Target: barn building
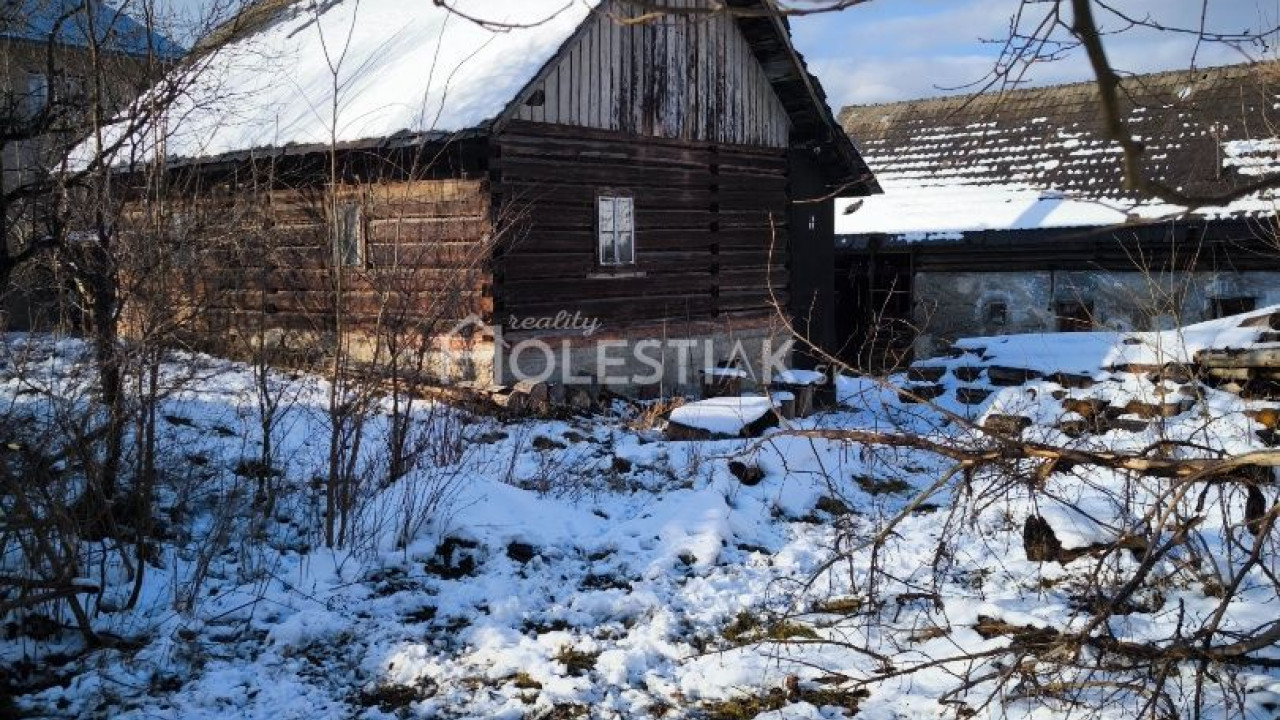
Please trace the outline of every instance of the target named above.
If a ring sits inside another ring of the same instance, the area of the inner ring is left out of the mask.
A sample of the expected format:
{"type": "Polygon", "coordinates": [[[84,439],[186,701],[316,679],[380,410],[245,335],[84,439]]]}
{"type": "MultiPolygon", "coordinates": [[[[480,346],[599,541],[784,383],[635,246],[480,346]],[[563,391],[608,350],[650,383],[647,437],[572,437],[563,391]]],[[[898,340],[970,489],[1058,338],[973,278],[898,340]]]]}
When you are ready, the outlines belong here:
{"type": "MultiPolygon", "coordinates": [[[[1120,149],[1101,135],[1095,86],[1083,83],[968,97],[943,98],[844,108],[840,118],[884,188],[884,195],[841,201],[836,210],[836,316],[839,320],[837,351],[863,365],[893,365],[912,353],[924,357],[942,352],[955,338],[998,334],[1103,329],[1162,329],[1280,302],[1280,254],[1275,231],[1276,201],[1269,195],[1189,212],[1136,198],[1122,188],[1120,149]]],[[[1149,174],[1193,194],[1219,195],[1280,169],[1277,98],[1280,90],[1280,64],[1264,63],[1134,76],[1124,81],[1125,116],[1145,144],[1149,174]]]]}
{"type": "Polygon", "coordinates": [[[646,343],[637,370],[657,360],[667,384],[698,380],[670,375],[693,346],[698,369],[745,349],[748,363],[784,342],[788,314],[829,335],[833,201],[823,199],[838,189],[859,196],[879,189],[826,103],[824,92],[791,43],[787,21],[756,0],[728,2],[743,13],[716,12],[706,0],[669,0],[670,13],[622,0],[466,0],[449,12],[433,3],[370,0],[323,3],[266,1],[251,7],[202,48],[200,82],[168,113],[169,123],[129,148],[134,158],[163,157],[172,187],[182,190],[173,226],[201,240],[204,330],[224,344],[245,336],[302,349],[352,335],[370,358],[388,350],[379,333],[395,326],[449,340],[450,361],[464,343],[468,373],[502,383],[552,367],[572,377],[599,378],[600,346],[611,346],[613,372],[637,366],[636,343],[646,343]],[[534,351],[498,362],[495,356],[529,338],[557,342],[555,355],[534,351]]]}

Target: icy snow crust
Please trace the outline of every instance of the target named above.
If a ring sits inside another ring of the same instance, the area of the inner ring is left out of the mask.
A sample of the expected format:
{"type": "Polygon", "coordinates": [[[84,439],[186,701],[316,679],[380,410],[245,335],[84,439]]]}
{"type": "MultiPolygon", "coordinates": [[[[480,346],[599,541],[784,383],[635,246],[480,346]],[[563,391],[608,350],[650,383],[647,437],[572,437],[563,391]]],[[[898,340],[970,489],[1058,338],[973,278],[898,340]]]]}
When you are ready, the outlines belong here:
{"type": "MultiPolygon", "coordinates": [[[[893,573],[878,579],[888,603],[855,611],[824,610],[820,602],[864,593],[871,553],[858,550],[836,566],[826,565],[836,544],[866,538],[948,468],[934,456],[775,433],[758,446],[751,439],[674,443],[610,417],[498,424],[436,405],[419,409],[418,428],[461,433],[468,450],[456,465],[430,460],[394,485],[380,484],[376,457],[360,464],[372,494],[356,520],[359,550],[330,552],[315,541],[324,495],[310,481],[327,460],[326,383],[314,377],[275,375],[269,381],[286,399],[276,441],[283,484],[276,510],[261,539],[248,536],[253,482],[231,470],[256,444],[254,382],[249,367],[200,355],[172,355],[162,378],[174,391],[160,409],[164,468],[158,512],[173,523],[158,548],[136,611],[97,614],[97,629],[141,640],[140,650],[98,650],[62,666],[69,680],[20,701],[37,716],[75,718],[536,718],[576,707],[591,718],[698,717],[707,702],[758,696],[796,676],[802,689],[837,676],[868,678],[886,669],[880,661],[843,643],[864,644],[889,658],[896,669],[1001,644],[972,630],[981,615],[1021,626],[1070,628],[1084,621],[1072,590],[1083,573],[1131,573],[1137,560],[1121,552],[1099,568],[1091,558],[1069,566],[1025,561],[1017,528],[1033,512],[1051,520],[1067,545],[1083,547],[1113,538],[1141,514],[1151,495],[1141,485],[1119,504],[1119,473],[1052,474],[1042,491],[977,475],[964,492],[938,494],[906,518],[878,558],[893,573]],[[787,617],[834,644],[731,643],[722,631],[742,612],[787,617]],[[474,570],[452,579],[429,569],[445,537],[473,544],[474,570]],[[952,524],[950,508],[999,481],[1002,493],[970,523],[952,524]],[[442,509],[428,516],[406,509],[430,487],[455,473],[459,481],[442,509]],[[744,487],[728,472],[726,460],[746,452],[766,473],[759,485],[744,487]],[[958,552],[935,577],[938,540],[946,529],[960,534],[958,552]],[[403,707],[380,710],[376,697],[385,688],[409,689],[403,707]],[[595,659],[579,674],[558,659],[566,646],[595,659]],[[221,532],[229,539],[200,576],[201,551],[221,532]],[[908,489],[880,492],[855,478],[899,478],[908,489]],[[175,608],[173,593],[192,593],[197,600],[187,612],[175,608]],[[910,600],[923,590],[937,594],[938,603],[910,600]]],[[[0,396],[11,409],[29,411],[33,428],[84,399],[82,344],[11,336],[1,347],[0,396]]],[[[848,408],[795,423],[796,428],[896,430],[963,443],[983,441],[871,380],[841,377],[836,389],[848,408]]],[[[1166,637],[1213,612],[1216,601],[1176,556],[1158,565],[1152,581],[1166,590],[1153,611],[1112,618],[1109,631],[1122,641],[1166,637]]],[[[966,664],[945,664],[873,684],[858,717],[873,720],[950,717],[956,706],[937,703],[966,664]]],[[[1164,433],[1241,451],[1255,446],[1240,398],[1212,392],[1215,422],[1173,418],[1164,433]]],[[[1239,539],[1241,497],[1225,484],[1205,487],[1198,534],[1205,550],[1223,558],[1239,539]]],[[[1068,442],[1052,430],[1048,381],[1000,391],[980,407],[945,404],[954,413],[1028,412],[1036,418],[1035,438],[1068,442]]],[[[1280,572],[1280,559],[1269,553],[1223,620],[1223,628],[1251,628],[1275,619],[1275,601],[1261,572],[1280,572]]],[[[80,652],[74,632],[46,640],[0,640],[0,666],[40,652],[80,652]]],[[[980,707],[976,718],[1078,718],[1078,708],[1034,707],[1013,699],[980,707]]],[[[1277,676],[1243,669],[1245,708],[1256,718],[1280,686],[1277,676]]],[[[760,718],[839,718],[840,710],[797,701],[760,718]]],[[[1097,717],[1119,720],[1136,716],[1141,699],[1108,701],[1097,717]]],[[[1086,440],[1122,450],[1148,446],[1153,437],[1139,433],[1086,440]]],[[[118,566],[103,598],[119,607],[132,588],[118,566]]],[[[1211,708],[1237,707],[1212,682],[1205,689],[1211,708]]],[[[386,420],[376,415],[367,430],[375,447],[386,420]]]]}
{"type": "Polygon", "coordinates": [[[386,138],[401,133],[453,132],[478,127],[495,118],[569,38],[589,14],[596,0],[450,0],[456,15],[429,1],[359,0],[319,3],[304,0],[286,8],[282,17],[258,33],[234,42],[205,59],[192,88],[167,111],[164,126],[130,149],[142,160],[152,155],[156,134],[163,136],[163,151],[169,159],[206,157],[244,150],[386,138]],[[465,17],[509,27],[484,26],[465,17]]]}

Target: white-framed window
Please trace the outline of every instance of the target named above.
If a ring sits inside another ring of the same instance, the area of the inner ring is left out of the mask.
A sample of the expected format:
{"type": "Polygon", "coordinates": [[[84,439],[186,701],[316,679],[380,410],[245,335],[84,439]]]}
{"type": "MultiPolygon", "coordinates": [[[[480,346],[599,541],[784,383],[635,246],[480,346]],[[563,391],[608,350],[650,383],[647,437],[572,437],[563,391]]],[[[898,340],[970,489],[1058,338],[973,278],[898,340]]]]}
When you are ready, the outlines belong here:
{"type": "Polygon", "coordinates": [[[338,203],[335,209],[333,232],[335,264],[344,267],[359,267],[365,264],[365,240],[363,212],[360,203],[353,201],[338,203]]]}
{"type": "Polygon", "coordinates": [[[632,196],[614,195],[599,195],[597,207],[598,243],[598,259],[601,266],[618,266],[633,265],[635,261],[634,204],[632,196]]]}

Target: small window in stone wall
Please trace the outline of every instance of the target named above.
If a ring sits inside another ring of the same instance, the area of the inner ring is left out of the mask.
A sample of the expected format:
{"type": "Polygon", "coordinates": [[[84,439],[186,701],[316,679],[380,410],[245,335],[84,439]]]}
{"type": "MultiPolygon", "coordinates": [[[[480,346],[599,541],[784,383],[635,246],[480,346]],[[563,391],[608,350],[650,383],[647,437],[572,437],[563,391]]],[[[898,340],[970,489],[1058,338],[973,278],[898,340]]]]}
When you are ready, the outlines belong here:
{"type": "Polygon", "coordinates": [[[986,324],[996,326],[1003,326],[1007,324],[1009,320],[1009,310],[1008,303],[1002,300],[993,300],[986,303],[983,310],[983,319],[986,324]]]}
{"type": "Polygon", "coordinates": [[[1212,314],[1214,319],[1250,312],[1256,309],[1257,299],[1253,297],[1221,297],[1212,299],[1212,314]]]}
{"type": "Polygon", "coordinates": [[[1095,329],[1092,304],[1082,300],[1060,300],[1055,303],[1056,328],[1058,332],[1086,332],[1095,329]]]}

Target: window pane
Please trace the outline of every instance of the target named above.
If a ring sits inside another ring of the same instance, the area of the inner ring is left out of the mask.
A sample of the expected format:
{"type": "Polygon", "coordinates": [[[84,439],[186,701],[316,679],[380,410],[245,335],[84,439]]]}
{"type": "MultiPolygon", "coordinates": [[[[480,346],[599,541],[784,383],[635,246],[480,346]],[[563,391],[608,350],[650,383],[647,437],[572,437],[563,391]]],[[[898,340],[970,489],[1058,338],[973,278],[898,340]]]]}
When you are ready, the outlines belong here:
{"type": "Polygon", "coordinates": [[[607,197],[600,197],[598,200],[598,219],[601,236],[614,230],[614,218],[615,198],[607,197]]]}
{"type": "Polygon", "coordinates": [[[49,88],[47,79],[45,75],[36,73],[28,73],[26,80],[26,91],[25,95],[26,111],[29,116],[34,116],[42,112],[48,100],[48,92],[49,88]]]}
{"type": "Polygon", "coordinates": [[[619,232],[617,235],[617,262],[621,264],[629,264],[634,263],[634,250],[633,233],[629,232],[619,232]]]}
{"type": "Polygon", "coordinates": [[[615,198],[609,197],[598,197],[598,233],[599,261],[602,265],[614,264],[617,262],[614,235],[615,211],[615,198]]]}
{"type": "Polygon", "coordinates": [[[616,230],[634,232],[633,207],[633,199],[628,197],[616,198],[617,208],[616,230]]]}
{"type": "Polygon", "coordinates": [[[600,238],[600,263],[604,265],[616,264],[618,261],[615,234],[611,232],[602,232],[600,238]]]}
{"type": "Polygon", "coordinates": [[[634,235],[633,200],[629,197],[598,197],[598,221],[599,233],[598,240],[600,264],[605,265],[634,264],[634,235]]]}

